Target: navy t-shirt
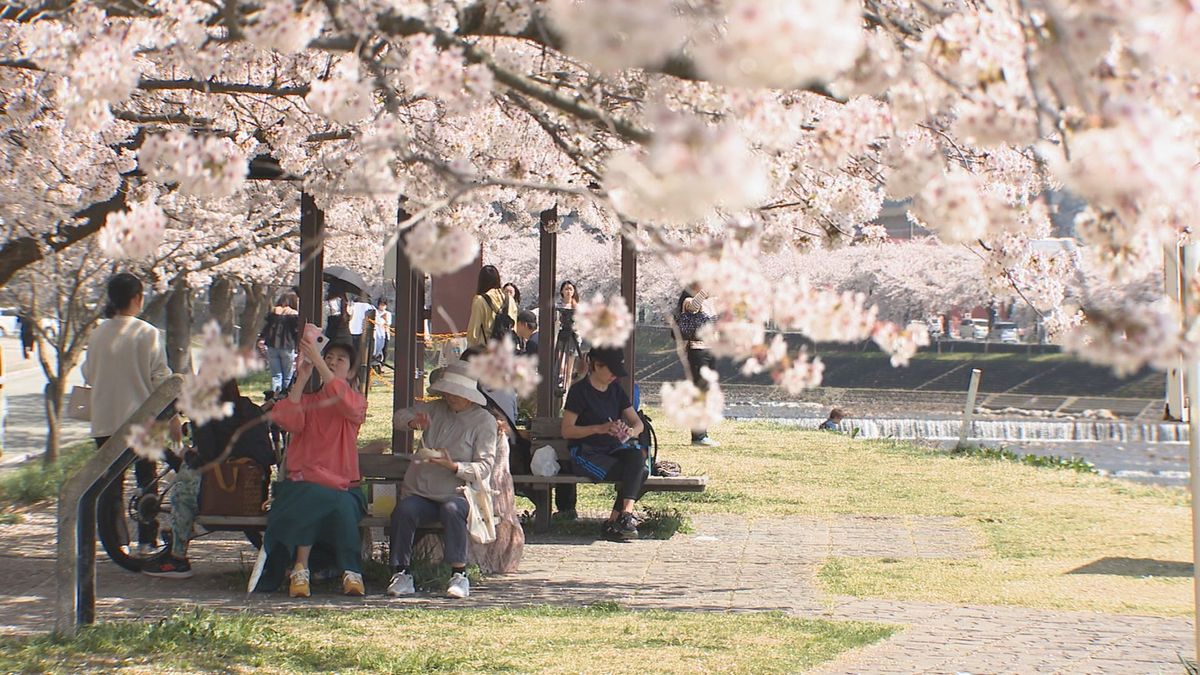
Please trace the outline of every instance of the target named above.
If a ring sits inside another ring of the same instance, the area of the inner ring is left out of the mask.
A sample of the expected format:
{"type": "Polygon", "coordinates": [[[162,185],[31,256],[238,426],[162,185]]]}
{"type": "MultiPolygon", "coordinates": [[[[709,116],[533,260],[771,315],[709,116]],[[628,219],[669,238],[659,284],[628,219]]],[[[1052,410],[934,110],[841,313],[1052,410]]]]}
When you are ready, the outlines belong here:
{"type": "MultiPolygon", "coordinates": [[[[563,409],[578,414],[576,425],[581,426],[597,425],[622,419],[621,412],[631,406],[630,400],[619,383],[613,381],[603,393],[593,387],[589,377],[585,377],[570,387],[563,409]]],[[[594,434],[585,438],[572,441],[572,445],[581,443],[600,448],[613,449],[622,445],[615,436],[604,434],[594,434]]]]}

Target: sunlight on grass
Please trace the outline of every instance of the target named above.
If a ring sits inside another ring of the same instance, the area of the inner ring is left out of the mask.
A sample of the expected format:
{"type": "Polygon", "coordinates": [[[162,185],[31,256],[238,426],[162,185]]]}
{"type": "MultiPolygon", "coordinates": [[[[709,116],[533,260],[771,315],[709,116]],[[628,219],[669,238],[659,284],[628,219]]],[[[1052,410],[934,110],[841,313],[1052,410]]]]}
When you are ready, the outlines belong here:
{"type": "Polygon", "coordinates": [[[108,623],[84,630],[77,639],[62,641],[49,637],[0,639],[0,670],[59,672],[130,670],[144,672],[219,670],[225,672],[579,672],[582,664],[652,664],[655,672],[787,673],[807,669],[847,651],[888,637],[895,629],[877,624],[800,619],[779,613],[731,614],[650,611],[633,613],[606,603],[597,607],[561,608],[439,610],[429,609],[368,610],[353,612],[314,610],[262,616],[186,611],[157,623],[108,623]]]}
{"type": "MultiPolygon", "coordinates": [[[[660,456],[681,463],[685,474],[710,476],[706,493],[652,493],[643,500],[646,505],[675,507],[685,514],[734,513],[752,517],[859,515],[895,515],[956,517],[983,542],[984,558],[960,561],[937,559],[886,562],[874,558],[829,561],[820,575],[830,593],[860,596],[1181,615],[1192,610],[1187,578],[1112,574],[1068,574],[1072,570],[1104,558],[1129,558],[1191,562],[1188,499],[1182,489],[1145,486],[1072,471],[1024,466],[1002,461],[952,456],[906,443],[850,439],[844,436],[755,422],[724,423],[712,432],[724,444],[719,448],[691,447],[686,432],[668,427],[663,416],[651,412],[659,429],[660,456]]],[[[589,485],[580,491],[581,505],[601,509],[612,492],[589,485]]]]}

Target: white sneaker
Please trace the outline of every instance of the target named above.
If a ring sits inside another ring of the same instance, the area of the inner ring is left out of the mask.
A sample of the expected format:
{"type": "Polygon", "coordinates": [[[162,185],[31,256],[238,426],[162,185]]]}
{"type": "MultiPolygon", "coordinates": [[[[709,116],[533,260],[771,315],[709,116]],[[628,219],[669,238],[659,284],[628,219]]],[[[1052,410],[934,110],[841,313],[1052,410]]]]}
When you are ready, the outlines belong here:
{"type": "Polygon", "coordinates": [[[719,447],[721,444],[717,441],[710,437],[706,436],[701,439],[692,440],[692,446],[719,447]]]}
{"type": "Polygon", "coordinates": [[[142,543],[137,545],[136,550],[136,556],[145,558],[154,557],[159,551],[158,547],[153,544],[142,543]]]}
{"type": "Polygon", "coordinates": [[[451,577],[447,590],[447,596],[460,599],[469,597],[469,581],[466,575],[461,573],[454,573],[451,577]]]}
{"type": "Polygon", "coordinates": [[[404,572],[397,572],[392,576],[386,592],[390,597],[397,597],[415,594],[414,580],[412,575],[404,572]]]}

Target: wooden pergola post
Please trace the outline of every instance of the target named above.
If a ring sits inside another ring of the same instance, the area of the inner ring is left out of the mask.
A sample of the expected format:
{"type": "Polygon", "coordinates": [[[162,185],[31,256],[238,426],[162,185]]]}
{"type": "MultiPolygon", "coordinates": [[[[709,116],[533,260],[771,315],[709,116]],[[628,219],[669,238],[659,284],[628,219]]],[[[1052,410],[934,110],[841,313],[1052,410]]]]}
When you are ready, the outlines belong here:
{"type": "MultiPolygon", "coordinates": [[[[621,293],[636,324],[637,314],[637,251],[634,240],[623,234],[621,240],[621,293]]],[[[625,361],[628,373],[622,384],[631,400],[634,394],[636,358],[636,332],[632,330],[625,346],[625,361]]]]}
{"type": "Polygon", "coordinates": [[[558,411],[555,406],[555,387],[557,379],[556,366],[553,362],[556,336],[554,329],[554,319],[555,285],[557,269],[557,236],[558,214],[556,205],[541,212],[539,226],[540,239],[539,252],[539,323],[538,368],[542,378],[537,389],[536,399],[538,415],[542,417],[557,416],[558,411]]]}
{"type": "Polygon", "coordinates": [[[311,195],[301,192],[300,239],[299,308],[301,324],[311,323],[320,327],[322,323],[321,309],[323,298],[324,213],[316,204],[311,195]]]}
{"type": "MultiPolygon", "coordinates": [[[[419,362],[416,336],[423,318],[423,276],[419,279],[403,249],[404,232],[395,246],[395,308],[393,314],[395,340],[393,409],[412,407],[416,394],[416,378],[422,376],[418,364],[423,365],[423,358],[419,362]]],[[[414,438],[411,430],[392,430],[392,454],[410,454],[413,449],[414,438]]],[[[404,200],[402,196],[397,214],[397,223],[404,223],[410,216],[402,205],[404,200]]]]}

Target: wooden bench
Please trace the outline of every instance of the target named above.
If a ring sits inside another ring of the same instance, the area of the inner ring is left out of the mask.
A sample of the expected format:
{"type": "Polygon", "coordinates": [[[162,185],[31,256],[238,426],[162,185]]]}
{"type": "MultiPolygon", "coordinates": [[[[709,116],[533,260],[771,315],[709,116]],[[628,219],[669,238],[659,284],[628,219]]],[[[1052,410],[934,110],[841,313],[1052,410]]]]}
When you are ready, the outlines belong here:
{"type": "MultiPolygon", "coordinates": [[[[364,484],[397,484],[397,496],[399,492],[398,485],[402,480],[409,463],[407,457],[384,454],[359,453],[359,464],[364,484]]],[[[264,530],[268,517],[264,514],[256,516],[227,516],[197,515],[196,523],[210,530],[264,530]]],[[[390,523],[390,515],[373,516],[369,513],[360,522],[360,528],[364,529],[376,527],[387,529],[390,523]]],[[[424,529],[440,529],[440,525],[435,528],[421,528],[424,529]]]]}
{"type": "MultiPolygon", "coordinates": [[[[551,504],[551,487],[557,485],[588,483],[610,483],[614,481],[596,481],[589,477],[575,475],[569,471],[564,470],[557,475],[549,477],[530,475],[513,475],[514,485],[529,486],[535,506],[534,532],[546,532],[550,526],[551,504]]],[[[571,458],[567,441],[561,436],[561,418],[537,418],[531,421],[530,430],[531,449],[535,451],[539,448],[549,445],[555,448],[561,466],[570,466],[571,458]]],[[[649,476],[642,492],[704,492],[707,485],[707,476],[687,476],[671,477],[649,476]]]]}

